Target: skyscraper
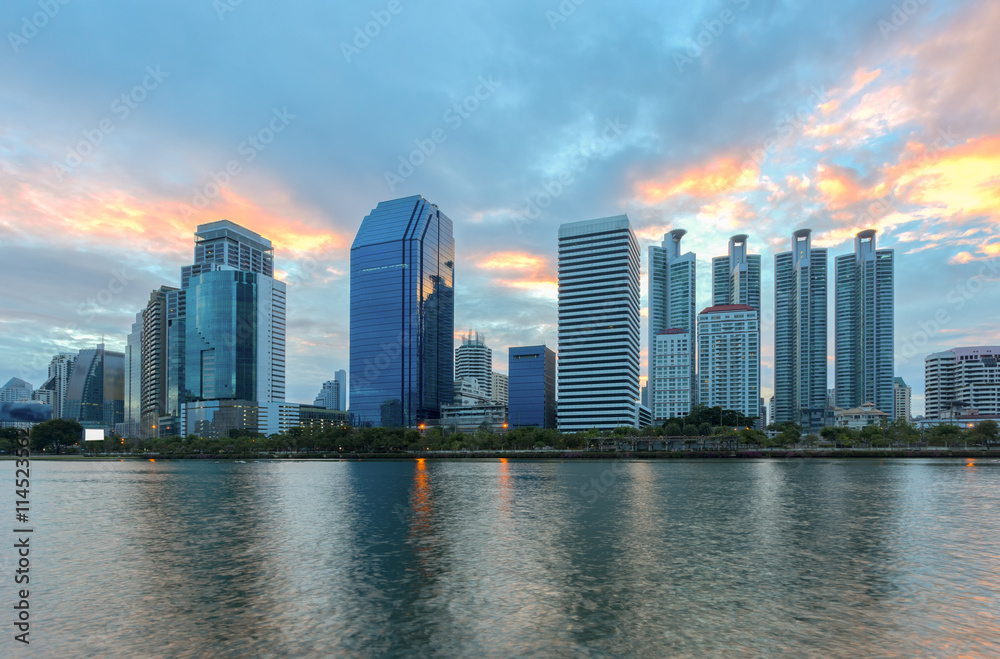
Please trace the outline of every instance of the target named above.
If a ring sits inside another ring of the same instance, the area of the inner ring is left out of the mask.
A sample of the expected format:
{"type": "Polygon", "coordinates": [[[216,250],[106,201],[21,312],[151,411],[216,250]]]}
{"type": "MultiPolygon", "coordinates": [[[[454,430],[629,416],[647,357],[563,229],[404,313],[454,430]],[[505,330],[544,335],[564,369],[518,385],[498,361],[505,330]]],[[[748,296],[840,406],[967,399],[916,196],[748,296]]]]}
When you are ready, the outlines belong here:
{"type": "Polygon", "coordinates": [[[706,406],[738,411],[747,416],[760,417],[760,333],[759,312],[748,305],[718,305],[707,308],[698,315],[698,340],[699,344],[698,375],[700,388],[699,401],[706,406]]]}
{"type": "Polygon", "coordinates": [[[159,434],[159,418],[168,414],[169,406],[169,393],[168,382],[169,366],[168,299],[178,289],[162,285],[159,289],[152,291],[146,307],[142,314],[142,339],[141,346],[142,376],[140,434],[143,438],[156,438],[159,434]]]}
{"type": "Polygon", "coordinates": [[[350,404],[352,416],[358,424],[391,427],[413,427],[423,420],[441,418],[441,405],[452,403],[454,392],[454,245],[452,221],[435,206],[418,195],[379,203],[363,221],[351,249],[350,356],[350,404]]]}
{"type": "Polygon", "coordinates": [[[748,255],[747,250],[747,235],[733,235],[729,241],[728,256],[713,257],[713,305],[747,305],[758,311],[761,311],[761,255],[748,255]]]}
{"type": "Polygon", "coordinates": [[[654,398],[652,402],[653,418],[657,420],[686,416],[691,410],[693,404],[692,377],[694,370],[696,347],[693,333],[683,329],[671,328],[662,330],[654,337],[651,349],[651,381],[655,383],[654,398]]]}
{"type": "Polygon", "coordinates": [[[455,351],[455,380],[461,380],[468,379],[475,380],[488,399],[492,399],[492,352],[478,332],[473,333],[470,329],[468,334],[462,337],[462,344],[455,351]]]}
{"type": "Polygon", "coordinates": [[[507,374],[494,371],[491,374],[491,393],[490,398],[492,402],[496,404],[507,405],[508,401],[509,387],[509,379],[507,374]]]}
{"type": "Polygon", "coordinates": [[[893,250],[876,250],[875,230],[865,230],[856,234],[854,253],[835,257],[835,370],[836,406],[846,410],[869,402],[888,414],[892,414],[894,409],[894,293],[893,250]]]}
{"type": "Polygon", "coordinates": [[[696,327],[696,256],[693,252],[681,253],[680,241],[687,231],[676,229],[665,235],[661,246],[650,246],[648,251],[649,265],[648,295],[649,315],[648,368],[647,372],[648,402],[655,421],[687,413],[696,399],[696,388],[694,347],[696,327]],[[686,374],[688,382],[686,392],[682,380],[685,374],[676,370],[682,367],[674,363],[670,368],[670,383],[661,380],[667,376],[666,371],[656,369],[658,347],[663,343],[655,338],[664,330],[677,330],[686,333],[690,351],[686,374]],[[669,388],[670,394],[664,393],[669,388]]]}
{"type": "Polygon", "coordinates": [[[816,432],[827,424],[827,381],[828,305],[827,250],[811,248],[811,229],[802,229],[794,232],[792,239],[792,251],[775,254],[775,380],[774,388],[775,406],[771,413],[773,423],[797,423],[809,432],[816,432]]]}
{"type": "Polygon", "coordinates": [[[585,431],[592,428],[611,429],[620,426],[639,426],[639,360],[640,344],[639,285],[640,261],[638,245],[626,215],[562,224],[559,230],[558,368],[558,428],[565,432],[585,431]]]}
{"type": "Polygon", "coordinates": [[[103,428],[110,431],[124,421],[124,353],[107,351],[102,343],[95,349],[86,349],[79,351],[67,389],[65,405],[65,418],[74,419],[87,428],[103,428]]]}
{"type": "Polygon", "coordinates": [[[166,314],[167,357],[167,408],[172,413],[175,397],[181,413],[181,433],[197,427],[211,433],[224,434],[226,424],[255,423],[256,413],[243,412],[254,404],[285,401],[285,362],[286,286],[273,278],[273,248],[269,240],[228,220],[222,220],[198,226],[195,236],[195,264],[182,268],[182,291],[165,290],[163,306],[166,314]],[[238,401],[234,403],[219,404],[211,401],[238,401]]]}
{"type": "Polygon", "coordinates": [[[0,402],[20,402],[32,400],[33,385],[22,379],[14,377],[0,388],[0,402]]]}
{"type": "Polygon", "coordinates": [[[140,436],[142,381],[143,372],[141,355],[142,339],[143,312],[139,312],[136,316],[130,332],[126,339],[126,346],[124,356],[124,419],[119,432],[123,437],[135,438],[140,436]]]}
{"type": "Polygon", "coordinates": [[[556,357],[552,350],[543,345],[523,347],[511,347],[508,351],[508,371],[509,379],[508,402],[508,417],[511,427],[536,426],[542,428],[556,428],[556,401],[555,397],[556,357]]]}
{"type": "Polygon", "coordinates": [[[341,397],[342,399],[340,382],[334,380],[330,380],[323,383],[320,391],[315,398],[313,405],[328,409],[339,409],[341,397]]]}
{"type": "Polygon", "coordinates": [[[66,394],[74,363],[76,359],[76,355],[68,353],[54,355],[48,367],[48,378],[41,388],[52,391],[53,418],[64,418],[66,394]]]}

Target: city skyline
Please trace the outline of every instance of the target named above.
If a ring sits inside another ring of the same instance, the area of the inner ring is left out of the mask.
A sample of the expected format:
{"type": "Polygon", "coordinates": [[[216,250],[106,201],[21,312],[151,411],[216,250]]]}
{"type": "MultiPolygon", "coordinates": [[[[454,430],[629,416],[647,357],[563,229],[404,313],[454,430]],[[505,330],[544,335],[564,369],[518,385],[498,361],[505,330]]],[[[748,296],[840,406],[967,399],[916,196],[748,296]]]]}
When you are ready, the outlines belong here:
{"type": "MultiPolygon", "coordinates": [[[[752,3],[696,56],[684,52],[719,8],[695,5],[676,15],[641,3],[622,10],[583,4],[564,22],[551,23],[542,7],[509,4],[482,25],[436,8],[403,11],[377,40],[347,61],[339,46],[371,17],[363,8],[312,8],[318,31],[299,34],[301,47],[259,59],[252,43],[286,24],[277,10],[243,4],[221,19],[211,7],[175,7],[129,17],[129,34],[150,34],[144,41],[121,39],[122,22],[96,8],[94,35],[81,28],[85,13],[70,4],[29,42],[7,49],[0,93],[10,109],[0,130],[5,185],[0,188],[0,253],[8,283],[0,298],[0,382],[16,376],[40,385],[52,355],[92,348],[104,338],[109,350],[124,351],[129,326],[153,289],[177,283],[176,270],[190,261],[190,235],[198,224],[227,218],[273,239],[290,302],[287,400],[306,402],[347,360],[348,246],[362,218],[376,200],[420,193],[448,208],[461,249],[457,261],[456,328],[476,328],[490,337],[496,369],[505,370],[508,345],[556,345],[555,236],[559,223],[627,212],[643,252],[673,227],[686,227],[685,248],[699,255],[698,309],[710,303],[710,257],[724,253],[727,237],[743,232],[762,261],[762,392],[769,399],[773,380],[773,259],[795,229],[813,228],[814,245],[844,255],[858,229],[877,228],[880,247],[896,250],[896,373],[914,388],[913,413],[923,410],[923,357],[953,347],[997,344],[990,311],[1000,300],[996,187],[988,185],[1000,162],[1000,104],[979,76],[999,58],[987,41],[1000,24],[1000,9],[960,2],[923,6],[902,25],[892,24],[889,7],[847,2],[828,9],[769,9],[752,3]],[[218,44],[219,53],[185,62],[170,57],[166,38],[148,27],[179,19],[218,44]],[[428,74],[414,41],[428,25],[442,25],[470,55],[428,74]],[[612,13],[625,26],[656,25],[668,38],[631,40],[615,62],[598,57],[633,31],[604,30],[612,13]],[[479,31],[514,36],[504,55],[477,47],[479,31]],[[634,62],[660,62],[654,82],[631,71],[634,62]],[[314,69],[319,61],[327,78],[319,85],[292,85],[314,69]],[[249,86],[219,71],[263,71],[249,86]],[[89,34],[110,44],[107,51],[91,51],[79,41],[89,34]],[[357,103],[325,103],[347,90],[357,103]],[[416,99],[401,110],[390,91],[416,99]],[[552,63],[533,71],[539,49],[552,63]],[[789,43],[796,57],[771,47],[768,43],[789,43]],[[943,45],[958,39],[967,47],[952,50],[943,45]],[[373,83],[372,70],[389,72],[373,83]]],[[[21,8],[0,9],[1,24],[20,26],[21,8]]],[[[642,363],[647,360],[648,330],[643,329],[642,363]]]]}

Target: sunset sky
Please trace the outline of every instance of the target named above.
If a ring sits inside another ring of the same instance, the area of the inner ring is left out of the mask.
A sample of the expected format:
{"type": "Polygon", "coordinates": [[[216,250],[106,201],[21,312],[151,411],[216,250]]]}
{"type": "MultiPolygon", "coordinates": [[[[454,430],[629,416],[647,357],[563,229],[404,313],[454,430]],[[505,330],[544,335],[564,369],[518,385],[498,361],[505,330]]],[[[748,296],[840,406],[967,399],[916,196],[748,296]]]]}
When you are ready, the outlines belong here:
{"type": "Polygon", "coordinates": [[[192,261],[195,225],[225,218],[258,232],[276,244],[276,268],[288,283],[288,401],[311,403],[322,382],[348,365],[349,249],[362,218],[380,201],[420,193],[453,219],[456,245],[456,334],[477,329],[493,349],[495,368],[506,372],[507,346],[543,343],[556,348],[556,236],[559,223],[627,213],[643,248],[643,308],[647,247],[672,228],[686,228],[685,249],[698,253],[699,309],[710,305],[710,257],[724,254],[730,234],[749,233],[750,252],[763,254],[763,388],[768,398],[773,387],[773,253],[787,249],[794,229],[812,227],[815,243],[833,256],[849,252],[857,230],[875,227],[879,247],[896,249],[896,370],[914,389],[914,413],[923,410],[923,356],[952,346],[1000,344],[1000,47],[1000,3],[928,0],[649,2],[419,2],[400,0],[345,3],[184,0],[167,3],[54,3],[48,17],[36,1],[11,0],[0,8],[0,203],[0,383],[16,375],[39,387],[52,354],[91,347],[103,337],[110,348],[123,349],[129,327],[154,287],[179,284],[179,268],[192,261]]]}

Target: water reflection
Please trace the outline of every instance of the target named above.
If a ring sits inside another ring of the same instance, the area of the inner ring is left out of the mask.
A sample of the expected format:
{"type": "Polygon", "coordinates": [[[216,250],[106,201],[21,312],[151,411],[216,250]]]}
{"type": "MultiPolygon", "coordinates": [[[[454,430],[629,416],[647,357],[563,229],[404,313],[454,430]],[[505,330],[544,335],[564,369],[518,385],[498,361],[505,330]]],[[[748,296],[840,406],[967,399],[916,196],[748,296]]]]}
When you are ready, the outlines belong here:
{"type": "Polygon", "coordinates": [[[904,461],[588,462],[542,463],[491,460],[462,462],[260,463],[38,463],[38,547],[37,625],[48,656],[569,656],[998,656],[1000,583],[995,567],[1000,557],[1000,463],[981,461],[904,461]]]}

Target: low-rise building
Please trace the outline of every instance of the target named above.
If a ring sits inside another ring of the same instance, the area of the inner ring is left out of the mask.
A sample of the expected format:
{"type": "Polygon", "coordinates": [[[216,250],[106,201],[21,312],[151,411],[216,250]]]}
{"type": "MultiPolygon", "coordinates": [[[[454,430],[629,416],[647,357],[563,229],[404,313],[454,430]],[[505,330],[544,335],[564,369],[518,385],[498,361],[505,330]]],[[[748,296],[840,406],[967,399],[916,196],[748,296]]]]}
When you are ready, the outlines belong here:
{"type": "Polygon", "coordinates": [[[871,425],[879,425],[889,420],[889,415],[875,408],[873,403],[867,402],[856,408],[845,409],[835,408],[834,413],[834,425],[838,427],[843,427],[858,430],[871,425]]]}

